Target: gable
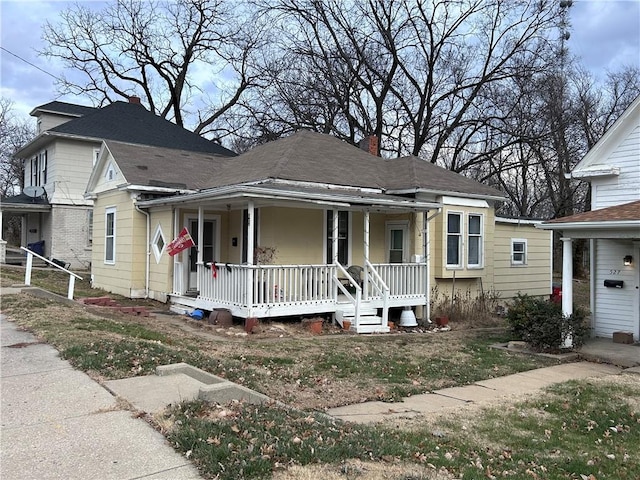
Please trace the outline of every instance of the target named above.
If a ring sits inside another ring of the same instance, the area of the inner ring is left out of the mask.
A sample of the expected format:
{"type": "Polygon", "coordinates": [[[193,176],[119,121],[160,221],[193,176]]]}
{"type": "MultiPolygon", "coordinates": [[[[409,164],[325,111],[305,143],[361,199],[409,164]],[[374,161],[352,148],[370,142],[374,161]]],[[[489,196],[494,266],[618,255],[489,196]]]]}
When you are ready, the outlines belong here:
{"type": "Polygon", "coordinates": [[[575,167],[572,172],[572,177],[587,179],[621,174],[624,168],[637,166],[640,162],[640,95],[616,121],[596,144],[575,167]]]}
{"type": "Polygon", "coordinates": [[[91,174],[87,188],[87,192],[94,196],[100,193],[115,190],[118,186],[126,183],[126,179],[123,173],[109,149],[103,144],[96,164],[91,174]]]}

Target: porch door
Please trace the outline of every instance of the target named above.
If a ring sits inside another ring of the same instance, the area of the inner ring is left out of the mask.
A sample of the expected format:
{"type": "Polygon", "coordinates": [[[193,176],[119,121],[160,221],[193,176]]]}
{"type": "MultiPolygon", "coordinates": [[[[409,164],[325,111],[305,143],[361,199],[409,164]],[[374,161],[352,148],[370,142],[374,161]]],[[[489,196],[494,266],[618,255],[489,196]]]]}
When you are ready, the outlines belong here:
{"type": "MultiPolygon", "coordinates": [[[[215,220],[203,220],[203,241],[202,250],[203,254],[202,259],[204,263],[220,260],[213,257],[216,250],[216,236],[217,224],[215,220]]],[[[193,290],[197,288],[197,271],[198,245],[189,249],[189,256],[188,289],[193,290]]],[[[190,218],[188,222],[188,229],[196,244],[199,237],[198,232],[198,218],[190,218]]]]}
{"type": "Polygon", "coordinates": [[[388,263],[406,263],[408,260],[408,225],[405,223],[388,223],[387,227],[388,263]]]}

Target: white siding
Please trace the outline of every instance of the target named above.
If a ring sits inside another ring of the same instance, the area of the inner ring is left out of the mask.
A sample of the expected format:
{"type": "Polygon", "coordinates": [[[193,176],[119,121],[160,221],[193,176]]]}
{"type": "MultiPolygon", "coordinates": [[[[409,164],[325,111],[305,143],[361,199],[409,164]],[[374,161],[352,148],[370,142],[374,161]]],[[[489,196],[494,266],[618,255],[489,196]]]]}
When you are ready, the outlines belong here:
{"type": "Polygon", "coordinates": [[[38,116],[39,129],[39,133],[53,128],[76,118],[76,117],[50,113],[43,113],[38,116]]]}
{"type": "Polygon", "coordinates": [[[635,324],[637,314],[634,310],[636,306],[634,299],[635,291],[635,270],[634,266],[628,267],[623,266],[623,256],[633,253],[633,243],[629,241],[601,239],[596,241],[595,292],[595,336],[611,337],[614,331],[632,331],[637,340],[638,336],[635,324]],[[619,280],[624,281],[624,289],[604,287],[604,279],[619,280]]]}
{"type": "Polygon", "coordinates": [[[62,141],[58,140],[55,144],[55,150],[49,154],[50,176],[47,182],[53,182],[53,192],[49,194],[50,202],[71,205],[82,205],[91,206],[92,202],[84,199],[84,194],[93,165],[94,148],[99,147],[101,143],[62,141]]]}
{"type": "Polygon", "coordinates": [[[620,174],[614,177],[596,178],[592,180],[593,191],[592,196],[592,210],[599,209],[626,203],[640,199],[640,126],[636,126],[630,133],[608,156],[602,158],[597,164],[610,165],[620,168],[620,174]]]}

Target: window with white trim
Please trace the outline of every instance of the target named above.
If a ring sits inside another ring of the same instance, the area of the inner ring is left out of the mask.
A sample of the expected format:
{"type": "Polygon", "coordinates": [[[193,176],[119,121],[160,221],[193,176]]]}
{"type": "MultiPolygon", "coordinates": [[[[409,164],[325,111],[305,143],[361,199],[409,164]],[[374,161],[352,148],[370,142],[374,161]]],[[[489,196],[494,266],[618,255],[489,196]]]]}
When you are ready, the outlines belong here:
{"type": "Polygon", "coordinates": [[[156,228],[152,242],[152,249],[157,263],[159,263],[166,244],[166,241],[160,224],[158,224],[156,228]]]}
{"type": "Polygon", "coordinates": [[[87,246],[91,246],[92,245],[93,237],[93,209],[89,209],[88,211],[87,209],[87,246]]]}
{"type": "Polygon", "coordinates": [[[447,230],[446,253],[446,263],[447,267],[458,267],[462,266],[462,217],[462,213],[450,212],[447,215],[447,230]]]}
{"type": "Polygon", "coordinates": [[[115,264],[116,242],[116,207],[110,207],[105,210],[105,255],[104,260],[105,264],[115,264]]]}
{"type": "Polygon", "coordinates": [[[482,239],[483,233],[483,216],[479,214],[468,214],[467,219],[467,266],[470,268],[478,268],[482,267],[483,259],[483,243],[482,239]]]}
{"type": "Polygon", "coordinates": [[[511,239],[511,266],[523,266],[527,264],[527,239],[511,239]]]}
{"type": "Polygon", "coordinates": [[[106,180],[109,181],[114,180],[116,177],[116,171],[114,166],[113,163],[109,163],[105,175],[106,180]]]}
{"type": "MultiPolygon", "coordinates": [[[[350,253],[350,225],[351,219],[349,211],[338,210],[338,262],[344,265],[349,265],[350,253]]],[[[333,221],[333,210],[326,210],[326,222],[325,226],[326,242],[325,258],[327,263],[333,263],[333,230],[334,226],[333,221]]]]}

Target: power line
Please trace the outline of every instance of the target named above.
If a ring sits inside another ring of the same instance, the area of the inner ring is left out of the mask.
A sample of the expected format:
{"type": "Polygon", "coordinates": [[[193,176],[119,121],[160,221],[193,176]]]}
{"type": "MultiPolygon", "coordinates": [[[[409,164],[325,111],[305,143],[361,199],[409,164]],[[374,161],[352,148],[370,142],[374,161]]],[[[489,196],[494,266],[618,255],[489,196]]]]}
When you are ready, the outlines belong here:
{"type": "Polygon", "coordinates": [[[24,62],[42,72],[50,76],[56,80],[62,82],[63,80],[59,78],[47,71],[29,61],[18,55],[10,51],[4,47],[0,46],[0,49],[24,62]]]}

